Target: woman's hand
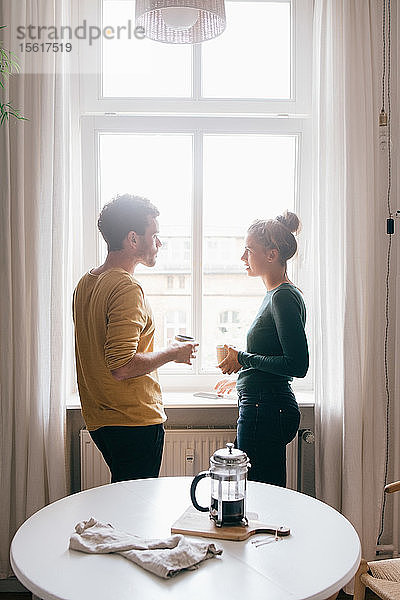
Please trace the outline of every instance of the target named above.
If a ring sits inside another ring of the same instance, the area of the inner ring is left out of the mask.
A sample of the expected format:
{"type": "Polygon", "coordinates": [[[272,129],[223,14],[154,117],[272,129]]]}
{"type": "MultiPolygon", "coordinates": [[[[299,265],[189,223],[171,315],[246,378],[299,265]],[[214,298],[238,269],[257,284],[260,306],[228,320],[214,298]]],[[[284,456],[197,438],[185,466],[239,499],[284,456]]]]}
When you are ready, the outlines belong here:
{"type": "Polygon", "coordinates": [[[218,395],[223,396],[225,393],[230,394],[235,387],[236,387],[236,383],[235,379],[233,382],[230,378],[225,378],[219,381],[218,381],[214,387],[214,388],[217,392],[218,395]]]}
{"type": "Polygon", "coordinates": [[[228,349],[228,353],[224,360],[216,366],[220,368],[223,374],[230,374],[238,372],[242,366],[238,361],[238,350],[232,346],[226,345],[225,343],[224,347],[228,349]]]}

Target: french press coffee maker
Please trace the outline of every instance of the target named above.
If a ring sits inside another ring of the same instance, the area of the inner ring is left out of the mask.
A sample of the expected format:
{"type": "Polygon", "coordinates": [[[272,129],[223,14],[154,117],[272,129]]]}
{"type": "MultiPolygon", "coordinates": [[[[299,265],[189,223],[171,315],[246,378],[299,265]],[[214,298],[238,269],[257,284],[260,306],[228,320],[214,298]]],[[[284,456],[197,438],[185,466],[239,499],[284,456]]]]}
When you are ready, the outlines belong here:
{"type": "Polygon", "coordinates": [[[211,519],[215,521],[216,526],[229,525],[241,525],[246,526],[248,522],[246,516],[246,493],[247,471],[251,465],[245,452],[234,448],[234,443],[227,443],[225,448],[216,451],[210,459],[210,469],[199,473],[192,481],[190,493],[192,502],[195,508],[203,513],[209,511],[211,519]],[[196,488],[199,481],[205,477],[211,477],[211,502],[210,507],[204,507],[198,504],[196,497],[196,488]]]}

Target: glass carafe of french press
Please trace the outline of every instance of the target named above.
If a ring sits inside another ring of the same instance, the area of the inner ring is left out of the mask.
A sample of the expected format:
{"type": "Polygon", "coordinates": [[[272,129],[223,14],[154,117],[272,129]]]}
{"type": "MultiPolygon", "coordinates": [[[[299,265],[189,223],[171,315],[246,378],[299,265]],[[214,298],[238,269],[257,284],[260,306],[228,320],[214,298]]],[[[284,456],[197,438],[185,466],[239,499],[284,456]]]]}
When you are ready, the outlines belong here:
{"type": "Polygon", "coordinates": [[[210,518],[214,520],[217,526],[228,525],[247,525],[246,510],[246,494],[247,472],[250,465],[247,455],[242,451],[234,448],[234,444],[228,442],[225,448],[216,451],[210,459],[210,470],[199,473],[193,480],[191,486],[191,500],[196,509],[203,512],[210,511],[210,518]],[[198,482],[205,477],[211,477],[211,502],[210,507],[203,507],[198,504],[195,493],[198,482]]]}

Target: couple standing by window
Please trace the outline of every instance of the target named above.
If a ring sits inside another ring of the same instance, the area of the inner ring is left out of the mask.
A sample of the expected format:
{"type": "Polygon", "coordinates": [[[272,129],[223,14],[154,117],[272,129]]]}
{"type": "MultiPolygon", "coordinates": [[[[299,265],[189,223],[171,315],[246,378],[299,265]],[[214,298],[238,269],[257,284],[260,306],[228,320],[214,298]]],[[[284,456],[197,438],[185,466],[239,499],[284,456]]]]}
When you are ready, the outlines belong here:
{"type": "MultiPolygon", "coordinates": [[[[105,263],[82,276],[74,292],[73,306],[77,376],[82,412],[89,433],[102,454],[111,471],[112,482],[158,476],[163,453],[165,416],[157,369],[168,362],[191,364],[196,355],[198,343],[174,343],[162,350],[154,351],[154,319],[142,286],[133,276],[137,264],[154,267],[161,242],[158,237],[158,209],[146,199],[126,194],[115,198],[102,209],[98,221],[98,227],[107,244],[108,252],[105,263]]],[[[239,413],[237,439],[238,447],[247,453],[252,464],[249,479],[286,486],[286,446],[296,434],[300,418],[298,406],[290,386],[293,377],[304,377],[308,368],[308,352],[305,331],[305,307],[301,293],[287,278],[286,263],[297,251],[297,243],[293,233],[298,230],[299,221],[296,215],[287,212],[275,219],[254,222],[247,232],[245,249],[242,257],[249,276],[262,278],[267,292],[248,334],[246,352],[229,346],[227,357],[218,365],[224,375],[239,372],[237,383],[224,379],[215,386],[220,393],[231,390],[236,383],[239,400],[239,413]]]]}

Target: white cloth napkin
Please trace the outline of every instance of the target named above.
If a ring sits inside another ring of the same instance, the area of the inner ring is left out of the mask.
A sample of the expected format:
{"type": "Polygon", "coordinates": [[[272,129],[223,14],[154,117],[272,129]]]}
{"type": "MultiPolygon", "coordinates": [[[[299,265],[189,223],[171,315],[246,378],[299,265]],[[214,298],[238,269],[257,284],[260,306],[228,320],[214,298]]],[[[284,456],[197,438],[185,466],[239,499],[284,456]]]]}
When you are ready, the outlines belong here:
{"type": "Polygon", "coordinates": [[[164,539],[145,539],[129,533],[115,529],[111,524],[103,524],[92,517],[86,521],[79,522],[75,527],[75,533],[70,536],[70,549],[76,550],[88,553],[118,553],[147,570],[163,578],[169,578],[174,576],[184,569],[195,569],[197,564],[206,559],[222,554],[222,549],[213,544],[199,541],[190,541],[181,535],[174,535],[164,539]]]}

